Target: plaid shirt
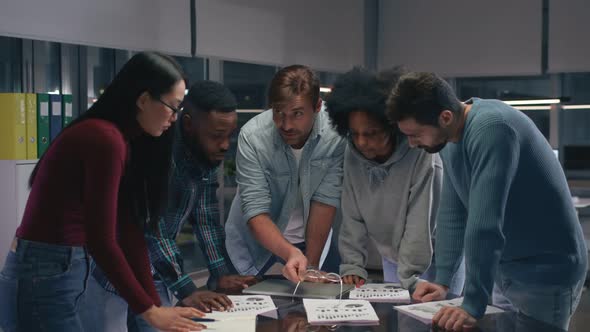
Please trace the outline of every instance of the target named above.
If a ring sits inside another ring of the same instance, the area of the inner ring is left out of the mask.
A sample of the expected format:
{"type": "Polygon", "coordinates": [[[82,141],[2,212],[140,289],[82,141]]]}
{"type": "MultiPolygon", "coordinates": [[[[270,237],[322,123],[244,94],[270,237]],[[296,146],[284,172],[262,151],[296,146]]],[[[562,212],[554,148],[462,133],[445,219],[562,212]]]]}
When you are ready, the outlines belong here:
{"type": "MultiPolygon", "coordinates": [[[[176,243],[176,238],[185,223],[190,223],[201,250],[206,258],[210,276],[207,284],[210,289],[215,289],[217,281],[220,276],[237,273],[230,261],[225,246],[225,233],[221,225],[216,191],[219,185],[217,179],[219,167],[213,168],[208,168],[199,162],[184,143],[179,130],[177,129],[174,142],[172,172],[170,180],[168,204],[163,221],[159,223],[157,231],[146,231],[146,237],[154,278],[162,281],[177,298],[181,300],[193,293],[197,288],[190,277],[183,271],[183,262],[180,251],[176,243]]],[[[115,292],[114,288],[102,273],[98,270],[92,274],[107,291],[115,292]]]]}

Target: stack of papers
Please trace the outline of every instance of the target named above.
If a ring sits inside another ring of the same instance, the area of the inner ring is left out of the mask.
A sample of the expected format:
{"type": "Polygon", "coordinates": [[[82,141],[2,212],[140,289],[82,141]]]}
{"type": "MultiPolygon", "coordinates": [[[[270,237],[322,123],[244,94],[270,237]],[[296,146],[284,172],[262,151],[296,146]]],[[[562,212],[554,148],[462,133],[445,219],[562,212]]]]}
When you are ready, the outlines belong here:
{"type": "Polygon", "coordinates": [[[352,290],[349,295],[349,299],[358,299],[367,300],[371,302],[401,303],[411,303],[411,299],[409,291],[404,289],[398,284],[366,284],[358,288],[352,290]]]}
{"type": "Polygon", "coordinates": [[[379,319],[372,305],[367,300],[335,300],[313,299],[304,299],[303,302],[307,317],[308,322],[312,325],[375,325],[379,324],[379,319]]]}
{"type": "MultiPolygon", "coordinates": [[[[445,306],[453,306],[457,307],[461,305],[463,301],[462,297],[450,300],[430,302],[410,305],[398,306],[394,307],[394,309],[399,311],[421,321],[426,324],[430,324],[433,318],[438,311],[445,306]]],[[[492,314],[500,313],[504,312],[503,310],[492,306],[487,306],[485,313],[485,315],[492,314]]]]}

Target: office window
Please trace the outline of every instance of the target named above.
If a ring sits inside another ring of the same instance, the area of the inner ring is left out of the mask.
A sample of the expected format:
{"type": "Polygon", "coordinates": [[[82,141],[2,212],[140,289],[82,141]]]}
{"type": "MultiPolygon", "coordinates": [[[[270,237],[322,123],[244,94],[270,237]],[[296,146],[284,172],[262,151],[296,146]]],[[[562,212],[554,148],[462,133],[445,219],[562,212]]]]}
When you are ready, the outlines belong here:
{"type": "Polygon", "coordinates": [[[86,47],[86,60],[87,68],[86,66],[87,84],[87,108],[91,106],[102,93],[104,90],[113,79],[115,74],[115,50],[106,48],[90,47],[86,47]]]}
{"type": "Polygon", "coordinates": [[[114,71],[115,75],[119,72],[126,63],[136,52],[127,50],[123,50],[115,49],[113,50],[114,56],[114,71]]]}
{"type": "Polygon", "coordinates": [[[568,97],[568,104],[590,104],[590,89],[587,88],[590,86],[590,73],[567,73],[562,75],[562,95],[568,97]]]}
{"type": "MultiPolygon", "coordinates": [[[[74,119],[80,114],[81,102],[80,67],[79,50],[80,46],[71,44],[61,44],[61,93],[72,95],[72,110],[74,119]]],[[[83,107],[86,106],[84,102],[83,107]]]]}
{"type": "Polygon", "coordinates": [[[205,66],[205,61],[203,58],[193,57],[195,58],[187,57],[176,56],[175,59],[182,67],[186,75],[188,80],[188,84],[187,89],[193,84],[198,81],[206,79],[205,74],[206,73],[205,66]]]}
{"type": "Polygon", "coordinates": [[[559,129],[560,135],[561,158],[568,178],[586,178],[590,177],[590,160],[588,155],[590,144],[590,132],[588,129],[590,125],[590,92],[587,87],[590,86],[590,73],[566,73],[560,75],[561,81],[562,94],[569,99],[564,106],[571,105],[575,105],[586,108],[580,109],[565,109],[561,112],[559,129]]]}
{"type": "Polygon", "coordinates": [[[271,80],[277,69],[273,66],[269,66],[243,63],[228,61],[223,61],[223,82],[236,96],[239,109],[262,109],[267,107],[267,93],[271,80]]]}
{"type": "Polygon", "coordinates": [[[539,130],[545,137],[549,141],[550,125],[550,112],[552,111],[546,110],[523,110],[522,112],[528,116],[535,124],[539,130]]]}
{"type": "Polygon", "coordinates": [[[22,92],[22,40],[17,38],[5,37],[0,36],[0,92],[22,92]]]}
{"type": "Polygon", "coordinates": [[[334,82],[341,76],[341,74],[321,71],[315,71],[318,76],[320,81],[320,85],[323,87],[329,87],[333,86],[334,82]]]}
{"type": "Polygon", "coordinates": [[[569,170],[579,171],[581,170],[586,171],[590,171],[590,146],[585,146],[567,145],[563,147],[564,157],[564,169],[569,170]]]}
{"type": "MultiPolygon", "coordinates": [[[[514,100],[517,99],[540,99],[554,97],[561,97],[554,95],[551,78],[547,75],[541,76],[519,77],[492,77],[470,78],[457,78],[455,81],[457,94],[461,100],[466,100],[472,97],[477,97],[487,99],[514,100]]],[[[546,138],[549,138],[550,118],[548,110],[532,110],[523,112],[530,117],[546,138]]]]}
{"type": "Polygon", "coordinates": [[[459,97],[464,100],[473,97],[508,100],[509,99],[533,99],[553,97],[552,82],[549,76],[532,76],[530,77],[511,77],[467,78],[456,78],[456,90],[459,97]]]}
{"type": "MultiPolygon", "coordinates": [[[[267,94],[270,83],[278,67],[227,61],[223,61],[223,82],[235,95],[237,99],[239,112],[238,115],[238,128],[241,128],[245,123],[258,114],[257,112],[267,108],[267,94]]],[[[232,136],[230,148],[224,161],[224,180],[223,197],[224,219],[226,221],[237,187],[235,173],[236,169],[235,160],[237,144],[238,131],[232,136]]]]}
{"type": "Polygon", "coordinates": [[[334,84],[334,82],[338,79],[341,74],[326,72],[318,71],[316,72],[319,78],[321,87],[320,90],[320,98],[324,99],[329,93],[331,91],[325,88],[332,88],[334,84]]]}
{"type": "Polygon", "coordinates": [[[35,93],[62,93],[61,89],[60,72],[60,44],[58,43],[45,41],[33,41],[33,80],[34,84],[33,88],[35,93]]]}

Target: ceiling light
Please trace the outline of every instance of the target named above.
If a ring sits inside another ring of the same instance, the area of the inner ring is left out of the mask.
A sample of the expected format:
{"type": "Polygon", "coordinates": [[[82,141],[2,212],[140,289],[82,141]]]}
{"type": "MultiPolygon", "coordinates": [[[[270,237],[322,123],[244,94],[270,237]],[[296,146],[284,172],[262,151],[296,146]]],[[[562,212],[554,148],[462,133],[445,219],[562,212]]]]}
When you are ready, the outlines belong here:
{"type": "Polygon", "coordinates": [[[553,104],[557,104],[561,102],[561,100],[559,99],[530,99],[528,100],[511,100],[503,101],[507,104],[512,105],[538,105],[553,104]]]}

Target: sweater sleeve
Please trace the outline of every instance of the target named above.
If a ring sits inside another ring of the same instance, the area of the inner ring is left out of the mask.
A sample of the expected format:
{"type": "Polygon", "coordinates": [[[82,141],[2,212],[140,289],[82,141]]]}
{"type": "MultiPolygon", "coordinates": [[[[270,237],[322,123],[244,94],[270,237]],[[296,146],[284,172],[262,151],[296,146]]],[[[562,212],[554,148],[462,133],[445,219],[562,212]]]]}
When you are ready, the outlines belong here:
{"type": "Polygon", "coordinates": [[[156,290],[150,267],[150,262],[147,253],[148,249],[143,230],[138,223],[128,218],[122,219],[118,227],[119,233],[119,244],[129,265],[133,271],[136,278],[156,306],[161,306],[160,296],[156,290]]]}
{"type": "Polygon", "coordinates": [[[486,306],[492,291],[496,270],[498,266],[505,240],[502,231],[506,206],[510,188],[517,170],[520,150],[516,132],[505,123],[493,123],[479,129],[471,142],[466,142],[467,153],[472,165],[471,182],[470,186],[468,216],[465,233],[466,273],[465,296],[462,306],[469,314],[478,319],[484,315],[486,306]]]}
{"type": "Polygon", "coordinates": [[[460,264],[463,251],[465,228],[467,220],[467,210],[458,195],[450,179],[448,171],[444,171],[442,189],[439,207],[436,220],[435,237],[435,248],[434,252],[436,265],[436,277],[435,282],[442,285],[449,286],[453,276],[460,264]]]}
{"type": "MultiPolygon", "coordinates": [[[[140,275],[136,276],[116,239],[117,219],[117,208],[119,185],[123,174],[127,151],[126,144],[120,132],[113,128],[108,127],[98,130],[88,130],[81,139],[80,149],[81,161],[84,170],[83,197],[84,215],[87,238],[87,246],[90,253],[96,262],[119,293],[128,303],[133,311],[139,314],[144,312],[154,304],[154,300],[146,292],[138,280],[150,277],[144,240],[132,244],[137,246],[133,260],[140,256],[140,261],[133,263],[140,275]]],[[[135,241],[144,235],[135,230],[124,232],[125,236],[132,234],[135,241]]]]}

